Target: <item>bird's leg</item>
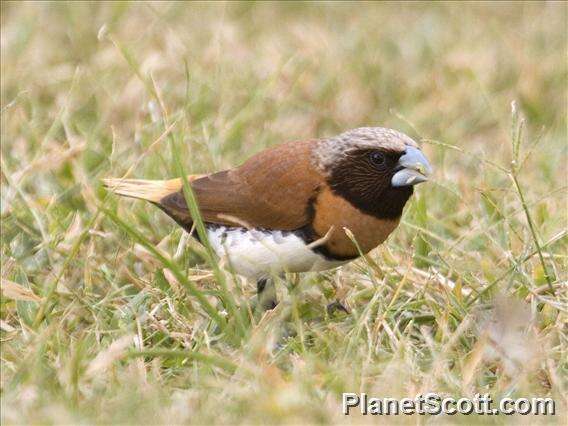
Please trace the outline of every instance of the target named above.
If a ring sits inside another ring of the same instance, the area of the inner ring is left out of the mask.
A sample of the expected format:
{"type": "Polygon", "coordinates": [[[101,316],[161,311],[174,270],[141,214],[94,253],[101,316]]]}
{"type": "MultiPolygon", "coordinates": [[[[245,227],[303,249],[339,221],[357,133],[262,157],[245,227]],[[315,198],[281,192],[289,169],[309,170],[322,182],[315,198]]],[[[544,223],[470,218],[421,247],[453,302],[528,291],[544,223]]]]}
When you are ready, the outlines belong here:
{"type": "Polygon", "coordinates": [[[274,309],[278,305],[276,290],[274,280],[273,278],[264,278],[257,280],[257,294],[259,306],[265,311],[274,309]]]}

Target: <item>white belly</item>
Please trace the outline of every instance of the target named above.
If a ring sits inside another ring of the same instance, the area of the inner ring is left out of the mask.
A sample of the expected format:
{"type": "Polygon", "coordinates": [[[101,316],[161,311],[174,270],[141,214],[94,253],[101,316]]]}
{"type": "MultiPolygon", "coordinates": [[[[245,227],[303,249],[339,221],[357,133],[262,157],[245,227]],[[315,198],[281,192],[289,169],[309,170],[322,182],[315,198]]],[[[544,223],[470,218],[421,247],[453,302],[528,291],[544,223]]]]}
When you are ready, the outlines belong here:
{"type": "Polygon", "coordinates": [[[290,232],[249,230],[242,228],[235,228],[218,226],[207,230],[209,240],[212,247],[218,256],[227,261],[232,269],[238,274],[256,279],[284,272],[303,272],[324,270],[340,266],[347,262],[329,260],[309,248],[302,238],[290,232]]]}

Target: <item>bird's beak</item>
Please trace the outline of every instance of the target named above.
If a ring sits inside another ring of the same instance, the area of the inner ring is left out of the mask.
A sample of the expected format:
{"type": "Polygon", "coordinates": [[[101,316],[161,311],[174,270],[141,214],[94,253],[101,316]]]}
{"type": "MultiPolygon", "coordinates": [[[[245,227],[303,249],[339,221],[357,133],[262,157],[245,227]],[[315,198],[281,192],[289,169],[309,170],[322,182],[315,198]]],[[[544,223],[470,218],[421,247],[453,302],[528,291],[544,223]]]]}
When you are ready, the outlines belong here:
{"type": "Polygon", "coordinates": [[[411,186],[428,180],[428,176],[432,174],[432,169],[429,163],[423,154],[419,149],[410,146],[406,148],[405,153],[400,157],[397,165],[396,172],[391,179],[391,183],[393,187],[411,186]]]}

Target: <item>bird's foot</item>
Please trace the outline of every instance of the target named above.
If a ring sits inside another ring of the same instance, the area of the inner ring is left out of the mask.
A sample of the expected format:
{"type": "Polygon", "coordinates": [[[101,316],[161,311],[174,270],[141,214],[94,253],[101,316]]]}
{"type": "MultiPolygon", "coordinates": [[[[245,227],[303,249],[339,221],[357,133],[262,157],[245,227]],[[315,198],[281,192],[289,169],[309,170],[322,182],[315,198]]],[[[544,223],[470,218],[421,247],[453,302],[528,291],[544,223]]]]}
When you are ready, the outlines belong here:
{"type": "Polygon", "coordinates": [[[350,315],[350,311],[342,302],[337,299],[333,302],[328,304],[326,307],[327,314],[331,316],[332,315],[337,312],[341,311],[348,315],[350,315]]]}

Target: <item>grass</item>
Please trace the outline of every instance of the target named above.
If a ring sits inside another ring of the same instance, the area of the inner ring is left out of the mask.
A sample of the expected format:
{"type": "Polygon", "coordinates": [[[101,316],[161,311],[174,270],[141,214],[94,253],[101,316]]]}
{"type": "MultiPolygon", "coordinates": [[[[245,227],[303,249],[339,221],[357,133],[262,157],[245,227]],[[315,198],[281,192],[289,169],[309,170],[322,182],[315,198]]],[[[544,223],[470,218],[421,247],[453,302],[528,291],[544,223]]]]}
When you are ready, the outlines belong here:
{"type": "Polygon", "coordinates": [[[367,418],[341,415],[341,392],[397,397],[433,392],[459,397],[488,392],[494,397],[553,397],[558,405],[556,417],[450,417],[445,422],[504,423],[514,421],[560,423],[566,414],[567,377],[567,252],[566,85],[567,9],[565,3],[433,4],[101,3],[1,3],[2,295],[0,306],[2,424],[108,423],[192,424],[430,422],[431,418],[367,418]],[[289,277],[279,285],[281,305],[260,318],[248,306],[256,287],[220,267],[208,248],[196,244],[154,206],[109,195],[100,185],[100,178],[115,176],[162,178],[229,168],[264,148],[288,140],[327,136],[362,125],[379,125],[403,130],[421,143],[436,172],[432,181],[419,187],[393,236],[371,255],[337,271],[289,277]],[[350,314],[325,310],[336,299],[349,306],[350,314]]]}

